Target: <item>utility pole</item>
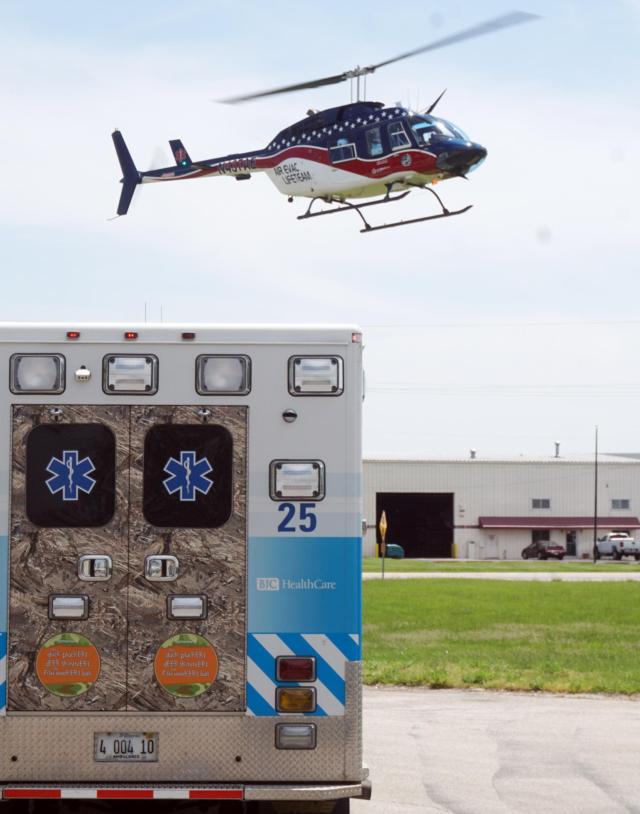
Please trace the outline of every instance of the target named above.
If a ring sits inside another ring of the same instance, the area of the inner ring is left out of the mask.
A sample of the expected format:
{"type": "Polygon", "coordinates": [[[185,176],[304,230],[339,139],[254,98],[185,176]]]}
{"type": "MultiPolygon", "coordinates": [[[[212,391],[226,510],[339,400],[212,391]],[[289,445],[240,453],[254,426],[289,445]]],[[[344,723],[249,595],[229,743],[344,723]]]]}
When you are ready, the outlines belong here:
{"type": "Polygon", "coordinates": [[[598,515],[598,427],[596,424],[595,431],[595,447],[594,470],[594,511],[593,534],[593,563],[597,563],[597,537],[598,515]]]}

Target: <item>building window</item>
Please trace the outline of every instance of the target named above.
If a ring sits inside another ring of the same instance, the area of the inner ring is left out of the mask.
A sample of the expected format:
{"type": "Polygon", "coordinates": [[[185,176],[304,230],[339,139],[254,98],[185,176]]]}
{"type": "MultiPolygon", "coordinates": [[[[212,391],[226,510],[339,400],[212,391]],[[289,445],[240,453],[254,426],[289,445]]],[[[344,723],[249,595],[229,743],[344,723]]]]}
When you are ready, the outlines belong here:
{"type": "Polygon", "coordinates": [[[611,509],[624,509],[628,510],[630,507],[630,499],[611,499],[611,509]]]}
{"type": "Polygon", "coordinates": [[[550,509],[551,502],[549,498],[532,498],[532,509],[550,509]]]}
{"type": "Polygon", "coordinates": [[[533,529],[532,532],[532,543],[545,542],[550,541],[550,530],[546,529],[533,529]]]}

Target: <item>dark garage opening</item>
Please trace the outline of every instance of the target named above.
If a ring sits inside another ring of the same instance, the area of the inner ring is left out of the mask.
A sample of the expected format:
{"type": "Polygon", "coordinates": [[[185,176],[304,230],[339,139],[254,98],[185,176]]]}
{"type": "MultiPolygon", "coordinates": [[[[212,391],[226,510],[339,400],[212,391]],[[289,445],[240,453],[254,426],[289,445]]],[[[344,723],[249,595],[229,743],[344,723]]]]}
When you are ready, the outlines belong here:
{"type": "Polygon", "coordinates": [[[386,511],[387,525],[386,543],[398,543],[403,547],[406,557],[448,558],[452,557],[453,529],[453,511],[454,497],[453,493],[376,493],[376,531],[378,545],[381,541],[378,525],[382,512],[386,511]]]}

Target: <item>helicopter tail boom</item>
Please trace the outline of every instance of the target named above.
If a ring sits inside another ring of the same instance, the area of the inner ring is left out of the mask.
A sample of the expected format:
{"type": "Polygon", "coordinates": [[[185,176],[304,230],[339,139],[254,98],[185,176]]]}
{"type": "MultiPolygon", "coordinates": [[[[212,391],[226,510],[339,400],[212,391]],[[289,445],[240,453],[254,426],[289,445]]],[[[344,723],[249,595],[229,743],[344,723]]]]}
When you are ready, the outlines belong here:
{"type": "Polygon", "coordinates": [[[122,135],[119,130],[115,130],[112,134],[112,138],[123,175],[121,182],[123,186],[118,205],[117,211],[117,215],[126,215],[128,211],[136,186],[141,182],[141,176],[136,167],[122,135]]]}

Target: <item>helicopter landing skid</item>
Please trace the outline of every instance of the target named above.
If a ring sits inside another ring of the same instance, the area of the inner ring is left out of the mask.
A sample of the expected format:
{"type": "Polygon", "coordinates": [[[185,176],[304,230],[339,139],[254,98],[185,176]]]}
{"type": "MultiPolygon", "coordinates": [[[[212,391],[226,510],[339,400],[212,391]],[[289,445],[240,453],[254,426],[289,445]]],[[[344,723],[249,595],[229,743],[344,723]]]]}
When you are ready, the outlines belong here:
{"type": "Polygon", "coordinates": [[[433,220],[462,214],[471,209],[472,205],[456,210],[451,211],[446,208],[437,193],[429,187],[416,184],[412,184],[413,188],[426,190],[434,195],[442,208],[442,212],[438,214],[393,222],[376,226],[372,226],[366,219],[360,210],[367,207],[385,204],[405,198],[413,190],[409,190],[392,196],[390,186],[382,200],[358,204],[354,204],[347,201],[328,201],[343,204],[337,208],[320,210],[315,212],[311,211],[316,200],[327,200],[320,198],[312,198],[307,211],[302,215],[296,217],[300,220],[342,212],[355,211],[361,219],[364,225],[360,232],[365,233],[433,220]]]}

